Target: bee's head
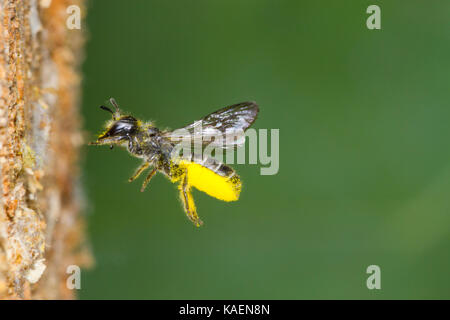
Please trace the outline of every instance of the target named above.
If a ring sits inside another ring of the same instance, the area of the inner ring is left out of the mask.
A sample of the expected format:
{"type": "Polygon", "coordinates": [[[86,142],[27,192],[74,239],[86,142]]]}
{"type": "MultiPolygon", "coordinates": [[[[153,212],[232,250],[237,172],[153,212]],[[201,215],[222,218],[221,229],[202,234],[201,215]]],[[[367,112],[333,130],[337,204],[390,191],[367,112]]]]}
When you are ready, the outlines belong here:
{"type": "Polygon", "coordinates": [[[111,146],[114,144],[119,144],[126,140],[127,141],[137,132],[138,128],[138,120],[132,116],[126,115],[122,115],[115,100],[112,97],[110,100],[111,104],[116,108],[115,113],[109,108],[105,106],[100,106],[100,108],[111,113],[112,115],[112,120],[107,122],[104,132],[99,135],[96,141],[90,143],[90,145],[95,145],[110,144],[111,146]]]}

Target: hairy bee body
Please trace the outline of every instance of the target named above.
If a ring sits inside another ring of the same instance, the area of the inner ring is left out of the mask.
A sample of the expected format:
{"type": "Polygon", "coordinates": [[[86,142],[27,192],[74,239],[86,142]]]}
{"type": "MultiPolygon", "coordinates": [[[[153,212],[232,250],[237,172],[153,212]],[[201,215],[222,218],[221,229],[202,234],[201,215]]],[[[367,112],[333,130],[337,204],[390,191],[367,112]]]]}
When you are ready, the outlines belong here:
{"type": "Polygon", "coordinates": [[[161,132],[157,128],[153,127],[148,127],[148,125],[141,125],[136,129],[136,133],[128,138],[127,144],[127,148],[130,153],[136,157],[144,159],[145,161],[152,162],[157,158],[161,157],[163,150],[168,151],[165,153],[170,154],[173,148],[173,144],[168,141],[161,136],[161,132]]]}
{"type": "MultiPolygon", "coordinates": [[[[193,154],[189,157],[185,156],[181,157],[172,155],[176,144],[172,131],[161,131],[150,123],[145,123],[128,115],[123,116],[115,102],[112,98],[111,103],[116,107],[116,113],[106,107],[101,108],[113,113],[113,121],[108,124],[106,129],[92,145],[102,145],[106,144],[124,146],[132,156],[143,159],[143,163],[129,180],[130,182],[134,180],[149,167],[153,168],[144,181],[141,191],[143,191],[154,174],[158,171],[164,174],[174,183],[178,183],[179,194],[187,216],[197,227],[203,223],[198,216],[195,204],[192,196],[191,189],[193,187],[215,198],[225,201],[238,201],[242,186],[241,180],[234,169],[212,158],[206,157],[198,157],[193,154]]],[[[209,126],[218,127],[218,123],[228,129],[234,125],[240,129],[244,130],[250,126],[256,118],[258,111],[258,106],[251,102],[247,102],[225,108],[209,115],[203,119],[209,126]]],[[[190,125],[184,128],[191,130],[194,125],[190,125]]]]}

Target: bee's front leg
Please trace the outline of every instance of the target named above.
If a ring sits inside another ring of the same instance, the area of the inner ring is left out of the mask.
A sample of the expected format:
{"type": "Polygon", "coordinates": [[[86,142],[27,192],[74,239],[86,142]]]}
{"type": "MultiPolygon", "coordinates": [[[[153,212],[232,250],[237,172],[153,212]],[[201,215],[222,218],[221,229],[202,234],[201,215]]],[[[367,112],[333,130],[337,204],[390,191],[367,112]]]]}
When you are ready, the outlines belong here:
{"type": "Polygon", "coordinates": [[[181,198],[184,208],[184,209],[189,219],[198,227],[200,227],[203,223],[203,221],[199,218],[194,201],[193,197],[191,193],[187,178],[187,173],[185,173],[180,184],[179,183],[180,197],[181,198]]]}
{"type": "Polygon", "coordinates": [[[150,181],[152,177],[153,177],[157,170],[157,168],[154,168],[147,176],[143,183],[143,184],[140,191],[143,192],[150,181]]]}
{"type": "Polygon", "coordinates": [[[133,176],[128,179],[129,182],[131,182],[138,178],[141,173],[148,168],[150,164],[148,162],[144,162],[136,171],[133,176]]]}

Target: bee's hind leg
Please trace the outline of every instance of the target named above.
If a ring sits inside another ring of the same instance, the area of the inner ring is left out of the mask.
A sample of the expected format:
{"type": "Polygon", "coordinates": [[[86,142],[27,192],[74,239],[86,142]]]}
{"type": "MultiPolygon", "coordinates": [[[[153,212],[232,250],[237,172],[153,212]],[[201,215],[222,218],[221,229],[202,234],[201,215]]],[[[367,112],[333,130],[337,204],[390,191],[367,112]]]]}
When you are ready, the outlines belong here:
{"type": "Polygon", "coordinates": [[[139,174],[143,174],[141,173],[148,168],[150,164],[148,162],[144,162],[136,171],[133,175],[133,176],[128,179],[129,182],[131,182],[133,181],[141,175],[139,174]]]}
{"type": "Polygon", "coordinates": [[[188,185],[187,175],[185,174],[181,182],[178,187],[180,191],[180,197],[182,201],[184,208],[185,211],[189,219],[198,227],[199,227],[203,224],[202,220],[198,216],[196,208],[193,197],[191,193],[189,183],[188,185]]]}

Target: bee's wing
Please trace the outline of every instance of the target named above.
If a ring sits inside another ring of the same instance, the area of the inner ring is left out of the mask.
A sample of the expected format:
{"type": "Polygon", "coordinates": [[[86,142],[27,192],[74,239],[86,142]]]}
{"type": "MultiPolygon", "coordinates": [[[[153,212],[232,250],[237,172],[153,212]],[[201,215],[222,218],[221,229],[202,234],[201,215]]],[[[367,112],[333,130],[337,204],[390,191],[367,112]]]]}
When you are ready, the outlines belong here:
{"type": "Polygon", "coordinates": [[[189,125],[176,130],[163,133],[163,136],[173,141],[179,141],[183,139],[202,139],[202,143],[222,148],[229,148],[243,144],[245,140],[244,132],[251,126],[256,119],[259,111],[258,105],[254,102],[243,102],[238,104],[232,105],[216,111],[189,125]]]}

